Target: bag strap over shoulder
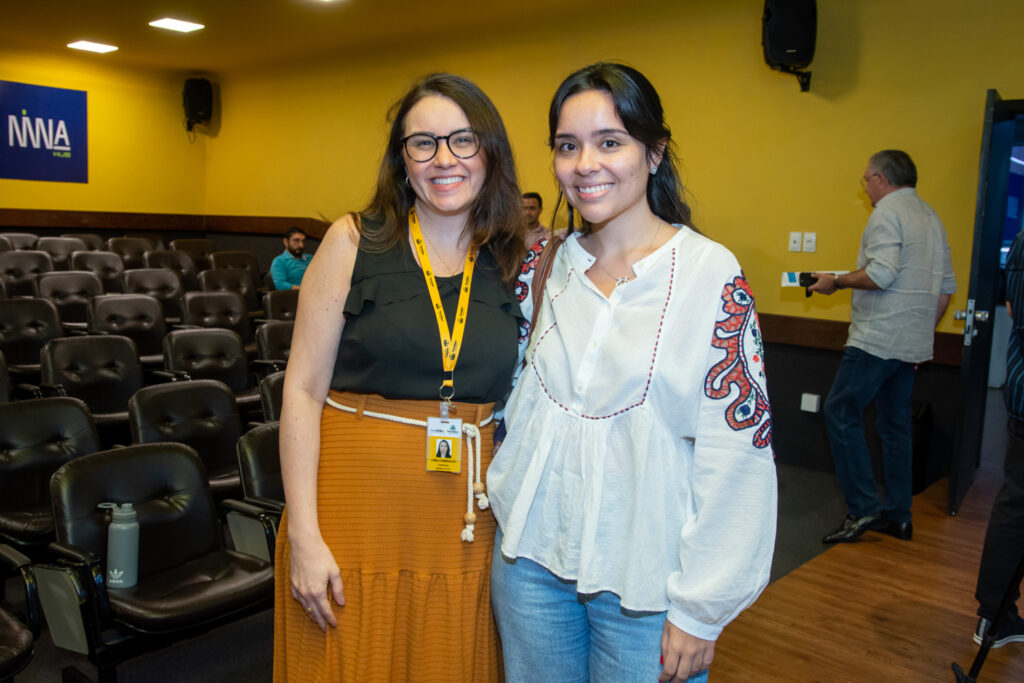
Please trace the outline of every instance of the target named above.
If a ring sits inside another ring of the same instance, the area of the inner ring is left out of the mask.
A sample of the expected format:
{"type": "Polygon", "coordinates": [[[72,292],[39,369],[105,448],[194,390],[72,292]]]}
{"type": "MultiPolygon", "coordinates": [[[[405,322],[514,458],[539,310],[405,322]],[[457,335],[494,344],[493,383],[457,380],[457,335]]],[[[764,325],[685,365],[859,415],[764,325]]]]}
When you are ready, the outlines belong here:
{"type": "Polygon", "coordinates": [[[547,243],[540,254],[531,286],[532,290],[533,307],[530,324],[530,331],[531,335],[536,323],[545,284],[550,274],[554,261],[556,252],[565,239],[567,233],[561,233],[553,236],[547,243]]]}

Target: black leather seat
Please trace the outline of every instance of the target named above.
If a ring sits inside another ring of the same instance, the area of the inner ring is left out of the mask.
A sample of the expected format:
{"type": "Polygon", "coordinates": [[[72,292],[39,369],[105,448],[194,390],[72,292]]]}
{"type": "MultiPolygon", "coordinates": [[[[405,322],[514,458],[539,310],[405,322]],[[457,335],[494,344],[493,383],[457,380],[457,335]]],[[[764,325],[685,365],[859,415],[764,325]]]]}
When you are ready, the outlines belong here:
{"type": "Polygon", "coordinates": [[[115,253],[119,255],[124,263],[125,269],[132,269],[145,267],[144,258],[144,253],[153,249],[153,245],[149,240],[137,237],[112,237],[107,240],[107,250],[115,253]]]}
{"type": "Polygon", "coordinates": [[[43,349],[40,356],[41,376],[43,384],[58,387],[63,394],[83,400],[93,415],[103,447],[109,448],[117,444],[128,444],[131,438],[128,423],[128,401],[143,385],[143,373],[136,346],[128,337],[116,335],[93,335],[61,338],[50,341],[43,349]]]}
{"type": "Polygon", "coordinates": [[[212,490],[218,500],[240,497],[241,488],[235,453],[236,443],[242,432],[241,421],[235,399],[228,386],[216,380],[193,380],[148,386],[141,389],[128,401],[133,443],[173,441],[187,444],[197,452],[205,465],[212,490]]]}
{"type": "Polygon", "coordinates": [[[64,233],[59,236],[62,237],[76,238],[81,240],[85,245],[85,249],[91,251],[100,251],[105,249],[105,241],[100,235],[93,233],[64,233]]]}
{"type": "Polygon", "coordinates": [[[294,321],[276,320],[271,320],[257,327],[256,338],[258,357],[264,361],[277,361],[286,364],[290,354],[290,349],[294,327],[294,321]]]}
{"type": "Polygon", "coordinates": [[[93,298],[88,309],[88,328],[91,333],[123,335],[133,340],[138,350],[143,368],[159,368],[163,366],[162,342],[166,332],[166,324],[160,302],[150,296],[142,294],[107,294],[93,298]]]}
{"type": "Polygon", "coordinates": [[[34,248],[35,243],[38,239],[37,235],[31,233],[19,232],[5,232],[0,234],[12,245],[15,250],[30,250],[34,248]]]}
{"type": "Polygon", "coordinates": [[[172,270],[178,274],[183,286],[186,291],[196,291],[200,289],[197,268],[190,254],[184,251],[166,250],[159,249],[146,252],[144,257],[147,268],[163,268],[172,270]]]}
{"type": "Polygon", "coordinates": [[[45,236],[38,239],[35,246],[36,250],[44,251],[50,254],[55,270],[69,270],[69,259],[72,252],[79,251],[88,249],[85,242],[78,238],[45,236]]]}
{"type": "Polygon", "coordinates": [[[242,488],[245,498],[270,501],[284,505],[284,491],[280,461],[279,438],[280,427],[279,422],[273,421],[258,426],[245,433],[237,442],[237,451],[242,488]]]}
{"type": "Polygon", "coordinates": [[[12,388],[6,358],[0,350],[0,404],[6,403],[12,400],[12,388]]]}
{"type": "Polygon", "coordinates": [[[13,683],[15,677],[27,667],[34,653],[34,642],[39,636],[41,629],[41,615],[36,588],[36,584],[29,558],[8,545],[0,544],[0,564],[6,565],[8,571],[3,573],[4,576],[12,571],[20,574],[25,591],[25,609],[26,619],[24,623],[7,610],[0,607],[0,683],[13,683]]]}
{"type": "Polygon", "coordinates": [[[47,252],[35,250],[18,250],[9,252],[0,252],[0,279],[3,279],[8,297],[23,296],[33,296],[35,279],[40,273],[54,271],[52,259],[47,252]]]}
{"type": "Polygon", "coordinates": [[[103,294],[103,287],[98,277],[89,271],[56,271],[40,274],[35,282],[36,296],[51,300],[57,308],[61,322],[66,329],[85,329],[86,325],[88,303],[93,297],[103,294]]]}
{"type": "Polygon", "coordinates": [[[164,313],[165,321],[170,325],[181,321],[181,298],[185,291],[178,273],[170,269],[160,268],[141,268],[125,271],[123,275],[124,292],[149,295],[160,301],[164,313]]]}
{"type": "Polygon", "coordinates": [[[252,330],[245,301],[239,293],[226,291],[208,292],[186,292],[182,299],[182,324],[200,327],[216,327],[234,330],[241,338],[246,345],[246,351],[254,358],[256,354],[256,347],[253,341],[252,330]]]}
{"type": "Polygon", "coordinates": [[[56,307],[50,300],[41,298],[16,298],[0,300],[0,349],[7,359],[9,371],[19,380],[38,384],[39,362],[39,354],[43,346],[52,339],[62,336],[63,330],[56,307]]]}
{"type": "Polygon", "coordinates": [[[170,246],[172,250],[183,251],[189,253],[196,267],[200,272],[211,267],[210,260],[210,256],[215,250],[214,244],[211,240],[203,238],[186,238],[172,240],[170,246]]]}
{"type": "Polygon", "coordinates": [[[73,252],[71,256],[70,267],[74,270],[90,271],[98,277],[103,285],[104,293],[119,293],[123,291],[122,274],[125,270],[123,261],[119,255],[113,252],[98,250],[73,252]]]}
{"type": "Polygon", "coordinates": [[[283,401],[283,390],[285,375],[285,371],[279,371],[267,375],[260,383],[259,387],[262,411],[265,421],[271,422],[280,420],[283,401]]]}
{"type": "Polygon", "coordinates": [[[10,241],[4,236],[0,233],[0,252],[4,252],[13,251],[14,247],[10,241]]]}
{"type": "Polygon", "coordinates": [[[299,299],[299,290],[272,290],[263,295],[263,301],[264,310],[267,318],[273,320],[294,320],[297,311],[299,299]]]}
{"type": "MultiPolygon", "coordinates": [[[[117,664],[141,652],[166,647],[170,643],[271,607],[274,569],[269,562],[224,547],[215,504],[203,464],[192,449],[180,443],[151,443],[99,452],[66,464],[52,477],[51,486],[57,541],[51,547],[61,560],[60,564],[35,566],[38,579],[44,571],[63,573],[75,585],[60,620],[76,619],[84,630],[89,659],[98,667],[100,680],[114,680],[117,664]],[[108,516],[97,512],[98,503],[107,502],[132,502],[139,521],[138,583],[134,588],[107,591],[104,580],[108,516]]],[[[61,600],[57,594],[52,602],[43,601],[49,623],[57,620],[50,605],[61,600]]],[[[54,641],[60,647],[70,647],[69,643],[54,641]]]]}
{"type": "Polygon", "coordinates": [[[142,238],[148,240],[153,245],[152,249],[162,250],[167,248],[163,237],[160,233],[150,232],[135,232],[135,233],[123,235],[126,237],[142,238]]]}
{"type": "Polygon", "coordinates": [[[257,290],[250,280],[248,272],[243,269],[235,268],[213,268],[199,274],[199,279],[202,291],[213,292],[236,292],[242,296],[250,319],[262,317],[263,311],[259,301],[257,290]]]}
{"type": "Polygon", "coordinates": [[[43,546],[53,540],[53,520],[49,494],[49,478],[58,468],[67,462],[97,450],[99,442],[95,425],[86,405],[78,399],[67,397],[53,397],[12,402],[0,405],[0,442],[3,446],[0,456],[0,538],[19,547],[27,548],[43,546]]]}
{"type": "MultiPolygon", "coordinates": [[[[234,394],[240,410],[248,417],[250,413],[261,413],[258,382],[250,369],[250,365],[241,340],[235,331],[218,328],[195,328],[170,331],[164,338],[163,347],[165,369],[186,379],[211,379],[220,381],[229,387],[234,394]]],[[[270,364],[263,364],[267,367],[280,367],[270,364]]]]}
{"type": "Polygon", "coordinates": [[[238,268],[244,270],[248,273],[253,290],[262,288],[263,276],[257,257],[252,252],[241,250],[214,251],[210,256],[211,267],[216,269],[231,268],[238,268]]]}

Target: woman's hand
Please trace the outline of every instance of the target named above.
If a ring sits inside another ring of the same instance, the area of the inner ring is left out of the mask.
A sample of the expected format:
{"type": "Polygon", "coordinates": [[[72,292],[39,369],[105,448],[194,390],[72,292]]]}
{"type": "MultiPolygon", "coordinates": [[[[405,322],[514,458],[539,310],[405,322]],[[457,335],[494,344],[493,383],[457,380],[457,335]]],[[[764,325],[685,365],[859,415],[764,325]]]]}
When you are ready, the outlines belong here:
{"type": "Polygon", "coordinates": [[[692,676],[709,668],[713,659],[715,642],[701,639],[684,632],[666,619],[664,627],[661,646],[663,669],[658,681],[662,683],[682,683],[692,676]]]}
{"type": "Polygon", "coordinates": [[[319,537],[306,548],[291,545],[291,590],[293,597],[303,607],[310,619],[316,623],[322,631],[326,632],[327,626],[338,627],[328,596],[328,589],[335,602],[340,606],[345,604],[343,586],[338,566],[330,550],[319,537]]]}

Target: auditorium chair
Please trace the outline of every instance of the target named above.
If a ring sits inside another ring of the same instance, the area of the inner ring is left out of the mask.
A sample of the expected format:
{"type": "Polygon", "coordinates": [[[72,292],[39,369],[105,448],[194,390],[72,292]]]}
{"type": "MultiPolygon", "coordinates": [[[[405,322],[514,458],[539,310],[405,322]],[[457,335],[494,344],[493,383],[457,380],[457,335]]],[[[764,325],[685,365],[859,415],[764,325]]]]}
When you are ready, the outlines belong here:
{"type": "Polygon", "coordinates": [[[277,532],[284,507],[284,497],[279,454],[279,422],[272,422],[256,426],[240,437],[237,443],[237,457],[244,496],[241,502],[225,501],[228,511],[227,520],[236,543],[242,538],[247,552],[273,560],[277,532]],[[247,520],[254,516],[262,523],[258,527],[247,520]]]}
{"type": "Polygon", "coordinates": [[[100,235],[93,233],[65,233],[60,235],[60,237],[76,238],[81,240],[85,245],[85,249],[89,251],[100,251],[105,249],[105,241],[100,235]]]}
{"type": "Polygon", "coordinates": [[[241,497],[241,488],[235,452],[236,442],[242,432],[242,424],[235,398],[229,387],[220,381],[199,379],[147,386],[139,390],[129,401],[129,417],[133,443],[147,443],[172,441],[186,444],[195,450],[204,463],[212,490],[217,500],[241,497]]]}
{"type": "Polygon", "coordinates": [[[199,273],[199,279],[202,291],[211,292],[236,292],[242,296],[250,319],[262,317],[263,311],[259,301],[257,292],[250,279],[247,271],[239,268],[214,268],[199,273]]]}
{"type": "MultiPolygon", "coordinates": [[[[170,331],[164,338],[163,347],[165,370],[183,379],[208,379],[221,381],[231,389],[245,418],[251,417],[251,413],[261,414],[258,382],[253,373],[241,339],[235,331],[219,328],[193,328],[170,331]]],[[[279,371],[284,363],[254,361],[254,365],[279,371]]]]}
{"type": "Polygon", "coordinates": [[[247,351],[251,358],[256,356],[256,346],[253,340],[252,330],[246,305],[240,293],[226,291],[204,292],[186,292],[182,299],[182,324],[197,327],[216,327],[234,330],[242,339],[247,351]]]}
{"type": "Polygon", "coordinates": [[[258,290],[262,288],[263,276],[258,260],[252,252],[241,250],[214,251],[210,256],[211,267],[216,269],[229,268],[238,268],[243,269],[248,273],[253,290],[258,290]]]}
{"type": "Polygon", "coordinates": [[[6,357],[9,371],[16,381],[38,384],[39,378],[39,354],[43,346],[52,339],[63,336],[63,330],[56,307],[50,300],[39,298],[16,298],[0,300],[0,350],[6,357]]]}
{"type": "Polygon", "coordinates": [[[118,254],[108,251],[96,250],[98,251],[80,251],[71,253],[70,267],[74,270],[83,270],[92,272],[100,279],[105,293],[119,293],[123,291],[122,274],[125,270],[123,261],[118,254]]]}
{"type": "Polygon", "coordinates": [[[38,238],[35,234],[20,232],[5,232],[0,234],[9,241],[15,250],[32,250],[38,238]]]}
{"type": "Polygon", "coordinates": [[[290,349],[294,326],[294,321],[272,320],[259,326],[255,334],[258,358],[263,361],[274,361],[279,363],[282,367],[286,365],[290,354],[290,349]]]}
{"type": "Polygon", "coordinates": [[[93,297],[103,294],[103,286],[98,277],[89,271],[54,271],[40,274],[35,283],[35,293],[37,297],[48,299],[55,304],[62,324],[66,330],[85,330],[88,304],[93,297]]]}
{"type": "Polygon", "coordinates": [[[164,313],[165,321],[172,325],[181,321],[181,301],[184,291],[180,277],[174,270],[163,268],[140,268],[132,270],[128,270],[123,273],[123,288],[125,293],[144,294],[151,296],[160,302],[164,313]]]}
{"type": "Polygon", "coordinates": [[[162,268],[172,270],[178,274],[183,286],[186,291],[196,291],[200,289],[196,265],[194,263],[192,257],[188,252],[171,250],[152,250],[144,254],[145,263],[147,268],[162,268]]]}
{"type": "Polygon", "coordinates": [[[154,249],[152,243],[148,240],[144,238],[134,237],[112,237],[107,240],[107,250],[111,251],[121,256],[126,270],[145,267],[144,258],[144,252],[154,249]]]}
{"type": "Polygon", "coordinates": [[[211,267],[210,262],[210,255],[216,250],[211,240],[203,238],[186,238],[172,240],[170,246],[172,250],[182,251],[190,254],[197,270],[202,271],[211,267]]]}
{"type": "Polygon", "coordinates": [[[36,582],[29,558],[8,545],[0,543],[0,564],[5,570],[0,575],[17,574],[24,588],[24,609],[25,617],[24,622],[5,608],[0,607],[0,683],[13,683],[16,676],[26,669],[34,654],[34,643],[40,635],[42,616],[38,599],[36,582]]]}
{"type": "Polygon", "coordinates": [[[13,251],[14,247],[10,241],[4,236],[0,234],[0,252],[4,252],[13,251]]]}
{"type": "Polygon", "coordinates": [[[54,271],[52,259],[47,252],[35,250],[18,250],[9,252],[0,252],[0,279],[3,279],[8,297],[25,296],[33,296],[35,279],[41,273],[54,271]]]}
{"type": "Polygon", "coordinates": [[[273,320],[294,320],[297,311],[299,299],[299,290],[272,290],[263,295],[263,305],[266,318],[273,320]]]}
{"type": "Polygon", "coordinates": [[[127,407],[130,397],[143,386],[143,373],[136,346],[128,337],[117,335],[91,335],[60,338],[52,340],[42,349],[40,360],[42,385],[65,395],[80,399],[87,405],[94,418],[103,448],[128,443],[130,439],[127,407]]]}
{"type": "Polygon", "coordinates": [[[259,388],[262,411],[265,421],[271,422],[280,420],[283,400],[283,390],[285,371],[278,371],[268,375],[261,380],[259,388]]]}
{"type": "Polygon", "coordinates": [[[152,232],[135,232],[135,233],[123,235],[126,237],[142,238],[148,240],[152,245],[151,249],[162,250],[167,248],[163,237],[160,233],[152,232]]]}
{"type": "Polygon", "coordinates": [[[0,539],[22,549],[29,554],[35,554],[53,539],[53,521],[49,491],[49,482],[52,474],[65,463],[98,450],[99,442],[95,425],[86,405],[78,399],[67,397],[50,397],[17,401],[0,405],[0,441],[3,445],[3,455],[0,459],[0,539]]]}
{"type": "MultiPolygon", "coordinates": [[[[103,451],[68,463],[53,475],[51,486],[57,541],[50,547],[60,560],[33,566],[51,635],[57,647],[86,654],[97,670],[99,681],[115,681],[117,665],[142,653],[165,648],[179,641],[270,608],[273,600],[273,564],[236,550],[226,550],[214,500],[203,464],[192,449],[181,443],[150,443],[103,451]],[[106,568],[108,514],[96,506],[103,502],[131,502],[137,514],[139,529],[138,583],[133,589],[107,589],[106,568]]],[[[65,680],[79,680],[83,673],[65,671],[65,680]]],[[[181,677],[202,676],[200,671],[181,672],[181,677]]],[[[245,656],[245,652],[223,653],[219,656],[245,656]]]]}
{"type": "Polygon", "coordinates": [[[86,250],[87,246],[83,240],[71,237],[61,237],[43,236],[36,241],[35,249],[50,254],[54,269],[60,271],[69,269],[69,260],[72,252],[86,250]]]}
{"type": "Polygon", "coordinates": [[[130,338],[136,345],[144,369],[157,369],[163,367],[162,342],[167,330],[160,302],[150,296],[142,294],[106,294],[91,299],[87,314],[89,332],[93,334],[105,334],[122,335],[130,338]]]}
{"type": "Polygon", "coordinates": [[[10,401],[13,397],[12,386],[6,360],[4,354],[0,350],[0,404],[4,404],[10,401]]]}

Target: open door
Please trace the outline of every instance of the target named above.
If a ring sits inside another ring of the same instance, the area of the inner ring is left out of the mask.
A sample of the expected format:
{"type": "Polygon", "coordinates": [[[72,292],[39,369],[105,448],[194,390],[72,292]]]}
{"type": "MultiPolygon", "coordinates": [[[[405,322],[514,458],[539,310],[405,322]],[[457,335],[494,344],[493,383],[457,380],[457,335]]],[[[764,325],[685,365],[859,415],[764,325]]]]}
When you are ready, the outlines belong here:
{"type": "Polygon", "coordinates": [[[1007,203],[1011,148],[1024,142],[1024,100],[1002,100],[995,89],[987,92],[979,173],[978,190],[967,307],[955,312],[956,319],[965,321],[958,400],[958,421],[950,473],[948,513],[955,515],[974,478],[979,463],[985,408],[995,305],[999,305],[999,262],[1007,203]]]}

